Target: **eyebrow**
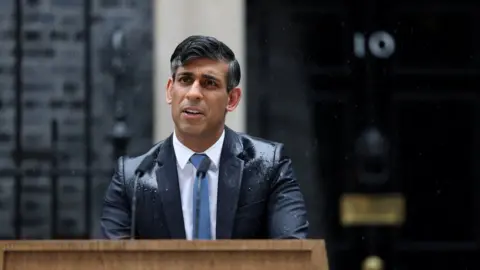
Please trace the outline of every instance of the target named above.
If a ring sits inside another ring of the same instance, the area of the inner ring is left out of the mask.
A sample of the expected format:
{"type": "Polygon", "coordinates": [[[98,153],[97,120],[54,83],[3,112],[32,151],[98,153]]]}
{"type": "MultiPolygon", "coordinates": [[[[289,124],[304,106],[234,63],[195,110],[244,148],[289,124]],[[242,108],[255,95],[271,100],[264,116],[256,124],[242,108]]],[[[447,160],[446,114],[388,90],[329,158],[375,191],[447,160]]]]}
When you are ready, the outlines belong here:
{"type": "Polygon", "coordinates": [[[192,72],[188,72],[184,71],[186,72],[180,72],[176,75],[181,76],[193,76],[193,73],[192,72]]]}
{"type": "Polygon", "coordinates": [[[215,81],[219,81],[218,78],[214,77],[216,76],[206,74],[202,74],[202,77],[208,79],[214,80],[215,81]]]}
{"type": "MultiPolygon", "coordinates": [[[[218,81],[220,80],[216,77],[212,75],[206,74],[202,74],[202,77],[206,79],[210,79],[213,80],[218,81]]],[[[195,75],[191,72],[185,71],[184,72],[180,72],[179,71],[178,76],[193,76],[195,75]]]]}

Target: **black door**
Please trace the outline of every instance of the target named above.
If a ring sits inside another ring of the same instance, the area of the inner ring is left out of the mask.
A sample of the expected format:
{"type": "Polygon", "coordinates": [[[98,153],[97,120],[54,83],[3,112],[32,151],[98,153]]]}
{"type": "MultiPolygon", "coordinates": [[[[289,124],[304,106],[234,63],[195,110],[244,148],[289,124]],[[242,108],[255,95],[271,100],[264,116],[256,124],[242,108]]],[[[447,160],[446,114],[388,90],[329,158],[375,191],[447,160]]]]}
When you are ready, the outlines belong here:
{"type": "Polygon", "coordinates": [[[287,142],[300,170],[299,177],[309,204],[313,237],[326,238],[332,269],[360,269],[363,260],[369,255],[380,255],[385,261],[385,269],[478,269],[478,261],[475,257],[480,242],[479,201],[475,195],[479,192],[480,164],[479,144],[480,108],[479,98],[480,52],[480,3],[462,1],[284,1],[261,4],[249,3],[249,72],[249,104],[258,109],[249,118],[249,130],[259,135],[287,142]],[[341,226],[339,210],[339,200],[342,194],[349,192],[392,192],[401,192],[406,200],[406,217],[401,227],[368,227],[352,228],[341,226]],[[359,139],[372,127],[377,130],[389,147],[386,152],[388,179],[380,188],[366,188],[358,172],[358,155],[359,139]],[[298,127],[300,119],[309,119],[313,131],[306,146],[302,148],[299,138],[305,136],[306,131],[298,127]],[[300,92],[307,96],[301,105],[294,105],[292,98],[300,92]],[[308,107],[305,113],[299,107],[308,107]],[[289,117],[299,121],[288,122],[289,117]]]}

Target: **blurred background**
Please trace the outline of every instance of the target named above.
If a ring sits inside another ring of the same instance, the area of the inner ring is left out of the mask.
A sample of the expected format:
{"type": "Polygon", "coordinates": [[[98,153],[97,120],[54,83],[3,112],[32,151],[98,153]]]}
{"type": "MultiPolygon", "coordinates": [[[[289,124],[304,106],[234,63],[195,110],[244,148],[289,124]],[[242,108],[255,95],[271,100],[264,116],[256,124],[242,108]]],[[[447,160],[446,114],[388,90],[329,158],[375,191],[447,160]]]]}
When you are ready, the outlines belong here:
{"type": "Polygon", "coordinates": [[[480,3],[474,1],[380,0],[337,1],[329,0],[222,0],[0,0],[0,239],[86,239],[99,237],[99,216],[105,189],[110,180],[114,163],[118,155],[138,155],[172,132],[169,108],[164,101],[164,87],[169,75],[169,57],[178,43],[191,34],[214,35],[232,48],[239,59],[243,74],[244,99],[239,109],[228,118],[228,125],[239,131],[285,143],[307,200],[312,238],[326,238],[331,269],[359,269],[368,255],[377,255],[384,260],[385,269],[479,269],[480,219],[479,183],[480,179],[480,3]],[[360,195],[356,205],[368,205],[378,218],[364,212],[363,220],[349,212],[347,194],[360,195]],[[397,201],[376,200],[376,207],[368,198],[382,194],[397,201]],[[379,211],[390,211],[390,216],[380,215],[379,211]]]}

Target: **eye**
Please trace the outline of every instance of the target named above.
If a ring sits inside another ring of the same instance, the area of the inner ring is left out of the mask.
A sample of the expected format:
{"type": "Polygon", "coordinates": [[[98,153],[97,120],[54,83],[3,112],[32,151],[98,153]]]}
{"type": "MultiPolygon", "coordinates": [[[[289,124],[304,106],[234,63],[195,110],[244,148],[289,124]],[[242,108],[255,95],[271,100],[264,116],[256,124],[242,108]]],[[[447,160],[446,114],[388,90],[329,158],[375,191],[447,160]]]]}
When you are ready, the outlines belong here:
{"type": "Polygon", "coordinates": [[[185,76],[181,77],[178,79],[179,82],[184,83],[189,83],[193,80],[189,77],[185,76]]]}
{"type": "Polygon", "coordinates": [[[216,87],[217,85],[216,81],[211,79],[207,79],[205,82],[205,85],[209,87],[216,87]]]}

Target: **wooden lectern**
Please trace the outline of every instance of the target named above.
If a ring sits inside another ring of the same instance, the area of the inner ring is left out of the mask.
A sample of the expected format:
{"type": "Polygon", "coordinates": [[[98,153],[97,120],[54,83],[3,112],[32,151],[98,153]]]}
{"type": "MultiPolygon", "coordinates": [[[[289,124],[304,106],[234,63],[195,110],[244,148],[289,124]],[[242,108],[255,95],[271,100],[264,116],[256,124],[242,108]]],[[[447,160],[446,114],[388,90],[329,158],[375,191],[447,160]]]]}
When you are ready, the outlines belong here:
{"type": "Polygon", "coordinates": [[[309,269],[327,270],[328,266],[324,241],[320,240],[227,240],[205,241],[167,240],[133,240],[111,241],[104,240],[56,241],[25,241],[0,241],[0,270],[116,270],[151,270],[162,269],[175,270],[179,269],[186,270],[253,270],[257,269],[266,270],[309,269]]]}

